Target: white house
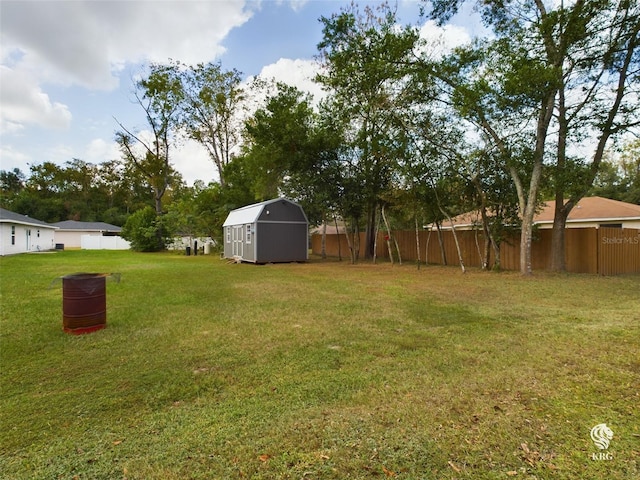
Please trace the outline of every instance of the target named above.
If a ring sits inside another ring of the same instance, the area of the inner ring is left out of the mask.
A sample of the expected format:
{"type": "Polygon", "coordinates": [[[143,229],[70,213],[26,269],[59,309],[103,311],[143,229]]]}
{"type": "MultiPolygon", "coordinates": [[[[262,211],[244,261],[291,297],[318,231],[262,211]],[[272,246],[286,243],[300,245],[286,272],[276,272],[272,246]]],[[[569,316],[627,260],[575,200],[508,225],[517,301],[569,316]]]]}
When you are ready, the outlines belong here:
{"type": "Polygon", "coordinates": [[[54,225],[22,215],[0,208],[0,256],[30,252],[51,250],[55,249],[55,231],[58,229],[54,225]]]}
{"type": "Polygon", "coordinates": [[[102,222],[86,222],[67,220],[51,224],[59,228],[55,234],[55,240],[57,244],[63,244],[65,248],[102,249],[127,249],[130,247],[129,243],[119,237],[121,231],[121,227],[102,222]],[[115,237],[113,238],[102,238],[104,237],[115,237]]]}

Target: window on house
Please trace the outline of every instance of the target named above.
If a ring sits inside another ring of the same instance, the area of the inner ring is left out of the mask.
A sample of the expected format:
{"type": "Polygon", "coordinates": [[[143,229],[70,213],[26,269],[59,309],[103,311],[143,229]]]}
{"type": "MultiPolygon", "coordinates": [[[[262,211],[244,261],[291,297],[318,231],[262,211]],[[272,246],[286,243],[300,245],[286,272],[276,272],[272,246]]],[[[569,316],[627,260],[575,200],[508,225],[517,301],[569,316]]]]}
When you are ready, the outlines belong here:
{"type": "Polygon", "coordinates": [[[37,238],[40,238],[40,231],[38,228],[37,233],[37,238]]]}
{"type": "Polygon", "coordinates": [[[246,243],[249,244],[251,243],[251,224],[247,224],[246,227],[246,243]]]}
{"type": "Polygon", "coordinates": [[[226,229],[226,243],[231,243],[231,227],[227,226],[226,229]]]}
{"type": "Polygon", "coordinates": [[[12,226],[11,229],[11,245],[15,245],[15,226],[12,226]]]}

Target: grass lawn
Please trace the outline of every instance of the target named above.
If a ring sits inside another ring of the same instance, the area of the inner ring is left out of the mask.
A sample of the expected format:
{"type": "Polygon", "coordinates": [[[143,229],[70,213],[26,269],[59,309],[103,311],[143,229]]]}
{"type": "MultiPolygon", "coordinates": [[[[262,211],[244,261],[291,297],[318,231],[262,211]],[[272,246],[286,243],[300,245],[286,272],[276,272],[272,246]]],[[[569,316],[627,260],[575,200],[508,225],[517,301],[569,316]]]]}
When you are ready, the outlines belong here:
{"type": "Polygon", "coordinates": [[[640,479],[640,276],[614,277],[539,274],[527,279],[515,273],[460,272],[458,268],[373,265],[312,259],[308,264],[230,265],[214,256],[68,251],[47,254],[20,255],[0,259],[1,322],[0,327],[0,479],[386,479],[640,479]],[[121,272],[121,283],[107,282],[107,329],[78,337],[62,331],[62,287],[53,279],[74,272],[121,272]],[[598,450],[590,438],[591,427],[604,422],[615,432],[608,450],[598,450]]]}

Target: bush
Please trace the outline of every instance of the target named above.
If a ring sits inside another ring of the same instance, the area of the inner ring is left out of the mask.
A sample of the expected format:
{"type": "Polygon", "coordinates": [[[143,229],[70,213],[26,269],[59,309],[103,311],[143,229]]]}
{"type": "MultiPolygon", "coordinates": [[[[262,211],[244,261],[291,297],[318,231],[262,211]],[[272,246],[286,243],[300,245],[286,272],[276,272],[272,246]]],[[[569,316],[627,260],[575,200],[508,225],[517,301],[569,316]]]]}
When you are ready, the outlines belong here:
{"type": "Polygon", "coordinates": [[[166,242],[166,234],[161,217],[156,214],[154,209],[150,207],[145,207],[144,209],[136,211],[127,220],[121,231],[121,236],[125,239],[129,241],[133,250],[143,252],[151,252],[164,250],[166,242]]]}

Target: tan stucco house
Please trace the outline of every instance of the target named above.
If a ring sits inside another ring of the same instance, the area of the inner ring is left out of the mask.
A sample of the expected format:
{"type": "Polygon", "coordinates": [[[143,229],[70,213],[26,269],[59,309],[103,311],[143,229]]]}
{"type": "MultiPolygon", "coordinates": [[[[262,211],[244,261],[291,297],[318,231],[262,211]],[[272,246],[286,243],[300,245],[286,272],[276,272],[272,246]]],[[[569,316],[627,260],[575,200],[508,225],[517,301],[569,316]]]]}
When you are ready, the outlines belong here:
{"type": "MultiPolygon", "coordinates": [[[[601,197],[594,196],[582,198],[569,214],[566,224],[566,228],[588,228],[611,227],[640,229],[640,205],[633,204],[601,197]]],[[[481,228],[482,222],[480,213],[476,211],[462,214],[452,218],[456,230],[470,230],[476,228],[481,228]]],[[[540,229],[551,229],[553,225],[555,201],[551,200],[544,203],[541,209],[534,217],[534,224],[540,229]]],[[[440,228],[446,230],[451,228],[451,224],[446,220],[440,228]]]]}
{"type": "Polygon", "coordinates": [[[55,234],[56,244],[62,244],[66,248],[74,248],[93,249],[97,248],[118,249],[128,249],[130,244],[119,237],[121,227],[103,222],[87,222],[67,220],[51,224],[58,228],[55,234]],[[111,238],[108,246],[94,246],[92,245],[104,237],[117,237],[119,238],[111,238]]]}

